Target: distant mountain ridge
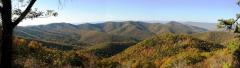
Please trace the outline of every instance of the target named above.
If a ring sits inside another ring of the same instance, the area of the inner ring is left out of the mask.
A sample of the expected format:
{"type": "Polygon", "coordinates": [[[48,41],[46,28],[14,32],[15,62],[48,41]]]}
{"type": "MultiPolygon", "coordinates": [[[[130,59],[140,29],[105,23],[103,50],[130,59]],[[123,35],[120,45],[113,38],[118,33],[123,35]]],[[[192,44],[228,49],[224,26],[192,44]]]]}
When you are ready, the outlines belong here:
{"type": "Polygon", "coordinates": [[[86,24],[75,25],[67,23],[54,23],[46,25],[33,26],[21,27],[17,27],[15,31],[17,35],[18,36],[22,36],[28,38],[55,42],[67,44],[72,45],[78,45],[81,43],[89,43],[93,44],[96,43],[115,42],[135,42],[151,37],[156,34],[168,32],[167,33],[181,34],[182,33],[189,34],[208,31],[207,29],[197,27],[183,24],[175,21],[169,21],[171,22],[165,24],[157,23],[150,23],[138,21],[125,21],[123,22],[108,22],[93,24],[86,23],[86,24]]]}
{"type": "Polygon", "coordinates": [[[202,28],[207,29],[211,31],[216,31],[217,29],[217,23],[208,23],[194,22],[184,22],[183,24],[194,26],[196,26],[202,28]]]}
{"type": "MultiPolygon", "coordinates": [[[[212,23],[206,22],[199,22],[185,21],[180,21],[182,22],[177,21],[177,22],[187,25],[194,26],[202,28],[207,29],[211,31],[215,31],[218,30],[217,25],[217,23],[214,23],[210,22],[212,23]]],[[[170,22],[172,21],[148,21],[146,22],[153,23],[160,23],[165,24],[170,22]]]]}

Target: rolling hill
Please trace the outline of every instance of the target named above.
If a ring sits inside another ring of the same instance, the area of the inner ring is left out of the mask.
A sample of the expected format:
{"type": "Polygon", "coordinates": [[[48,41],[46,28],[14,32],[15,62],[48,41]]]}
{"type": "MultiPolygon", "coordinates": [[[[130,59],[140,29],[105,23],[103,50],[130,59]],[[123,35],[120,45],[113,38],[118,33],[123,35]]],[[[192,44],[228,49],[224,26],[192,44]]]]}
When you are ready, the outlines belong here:
{"type": "Polygon", "coordinates": [[[84,24],[76,25],[65,23],[56,23],[45,25],[33,26],[21,27],[17,27],[15,31],[16,35],[19,36],[27,38],[53,42],[68,45],[81,45],[81,43],[87,43],[92,45],[100,43],[119,42],[133,42],[135,43],[153,36],[156,34],[167,32],[177,34],[185,33],[186,34],[190,34],[200,32],[204,32],[208,30],[201,28],[193,26],[186,25],[173,21],[170,22],[165,24],[157,23],[151,23],[136,21],[125,21],[123,22],[109,22],[94,24],[88,24],[90,23],[84,24]]]}
{"type": "Polygon", "coordinates": [[[55,67],[61,67],[70,66],[77,67],[81,66],[93,68],[99,67],[100,68],[107,68],[111,67],[115,68],[117,67],[124,68],[128,67],[133,68],[155,68],[162,67],[160,68],[177,67],[199,67],[203,66],[210,67],[213,63],[213,67],[232,66],[238,65],[233,62],[239,62],[235,59],[238,59],[236,55],[238,55],[237,51],[239,50],[237,45],[240,44],[235,42],[236,38],[235,34],[224,32],[205,32],[209,30],[203,28],[187,25],[173,21],[164,24],[160,23],[151,23],[136,21],[125,21],[123,22],[109,22],[93,24],[85,24],[75,25],[67,23],[55,23],[46,25],[32,26],[21,27],[17,27],[15,31],[15,35],[20,38],[24,39],[28,41],[36,41],[35,43],[27,42],[23,49],[21,46],[17,53],[19,53],[16,60],[18,65],[30,65],[29,68],[36,63],[25,64],[31,61],[37,60],[37,62],[43,64],[38,66],[55,67]],[[30,56],[25,58],[18,58],[23,56],[30,56]],[[40,50],[32,50],[32,48],[38,49],[40,50]],[[63,57],[59,56],[63,54],[63,57]],[[51,55],[46,55],[49,53],[51,55]],[[45,57],[38,57],[43,56],[45,57]],[[50,60],[52,61],[45,61],[50,60]]]}
{"type": "Polygon", "coordinates": [[[206,68],[211,67],[215,68],[228,67],[236,67],[237,62],[237,55],[235,55],[239,49],[239,43],[235,42],[239,39],[234,38],[236,39],[234,43],[232,38],[232,42],[224,42],[228,44],[223,45],[218,43],[216,43],[210,42],[191,37],[192,36],[184,35],[165,34],[161,34],[149,39],[145,40],[139,43],[128,48],[124,51],[116,55],[106,59],[102,61],[105,62],[109,62],[107,61],[114,60],[109,64],[115,64],[115,67],[119,67],[126,68],[124,67],[137,68],[173,68],[177,67],[184,68],[202,68],[202,67],[206,68]]]}
{"type": "Polygon", "coordinates": [[[196,26],[202,28],[207,29],[211,31],[213,31],[217,30],[217,23],[208,23],[194,22],[184,22],[183,24],[194,26],[196,26]]]}
{"type": "Polygon", "coordinates": [[[224,44],[225,42],[232,41],[230,40],[238,37],[238,34],[229,32],[219,31],[210,31],[212,32],[207,32],[197,33],[190,35],[192,36],[199,39],[204,40],[211,42],[224,44]]]}

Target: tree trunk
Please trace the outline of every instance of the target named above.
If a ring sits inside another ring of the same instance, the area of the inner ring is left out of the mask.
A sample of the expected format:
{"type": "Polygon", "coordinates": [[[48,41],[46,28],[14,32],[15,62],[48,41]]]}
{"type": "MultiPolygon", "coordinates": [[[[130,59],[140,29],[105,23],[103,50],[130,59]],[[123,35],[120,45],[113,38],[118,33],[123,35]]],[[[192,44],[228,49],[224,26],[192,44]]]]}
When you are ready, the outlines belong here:
{"type": "Polygon", "coordinates": [[[7,29],[3,30],[2,37],[2,43],[1,50],[2,54],[1,59],[1,65],[2,63],[1,68],[11,68],[12,64],[12,46],[13,38],[12,33],[13,35],[13,29],[11,28],[12,29],[8,28],[10,29],[5,30],[7,29]]]}
{"type": "Polygon", "coordinates": [[[1,0],[2,4],[1,16],[2,20],[3,31],[2,32],[2,38],[1,53],[2,51],[1,60],[1,68],[11,68],[12,66],[12,47],[13,37],[12,39],[13,29],[14,27],[12,21],[12,8],[11,1],[13,0],[1,0]]]}

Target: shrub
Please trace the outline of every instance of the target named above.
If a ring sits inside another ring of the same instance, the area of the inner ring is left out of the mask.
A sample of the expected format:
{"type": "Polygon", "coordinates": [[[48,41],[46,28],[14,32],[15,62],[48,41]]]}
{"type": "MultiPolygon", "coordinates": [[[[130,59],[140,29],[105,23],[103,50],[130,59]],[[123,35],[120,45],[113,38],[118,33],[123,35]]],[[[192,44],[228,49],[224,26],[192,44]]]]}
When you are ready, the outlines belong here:
{"type": "Polygon", "coordinates": [[[40,47],[42,44],[35,41],[30,41],[30,43],[28,45],[29,48],[32,49],[36,49],[40,48],[40,47]]]}

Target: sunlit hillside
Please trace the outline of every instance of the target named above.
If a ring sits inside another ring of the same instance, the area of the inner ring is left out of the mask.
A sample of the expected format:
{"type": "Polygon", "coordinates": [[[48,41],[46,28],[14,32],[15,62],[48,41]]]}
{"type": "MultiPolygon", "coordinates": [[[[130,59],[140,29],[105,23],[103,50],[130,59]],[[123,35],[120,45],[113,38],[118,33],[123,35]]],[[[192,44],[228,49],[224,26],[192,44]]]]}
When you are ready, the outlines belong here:
{"type": "MultiPolygon", "coordinates": [[[[232,37],[228,37],[229,39],[227,41],[219,43],[212,41],[208,41],[208,39],[202,39],[202,38],[210,36],[206,34],[219,33],[228,35],[232,35],[231,33],[221,32],[208,32],[204,33],[200,33],[205,35],[198,36],[199,34],[190,35],[182,34],[178,35],[178,34],[165,33],[156,35],[149,39],[144,40],[136,44],[126,43],[112,43],[95,45],[88,48],[77,48],[77,46],[73,46],[73,49],[69,50],[63,50],[59,47],[67,48],[62,45],[57,45],[50,47],[48,46],[54,44],[39,41],[35,40],[36,41],[19,38],[15,39],[16,54],[15,59],[15,63],[17,67],[76,67],[81,67],[81,66],[93,68],[99,67],[102,68],[115,68],[117,67],[124,68],[128,67],[133,68],[173,68],[178,67],[183,68],[188,67],[193,68],[212,67],[216,68],[221,67],[238,67],[238,56],[239,46],[240,44],[236,41],[239,41],[239,38],[237,34],[232,37]],[[200,37],[196,39],[194,36],[200,37]]],[[[211,38],[219,38],[218,36],[214,36],[211,38]]]]}
{"type": "Polygon", "coordinates": [[[240,0],[0,0],[0,68],[240,68],[240,15],[239,11],[240,5],[240,0]]]}

